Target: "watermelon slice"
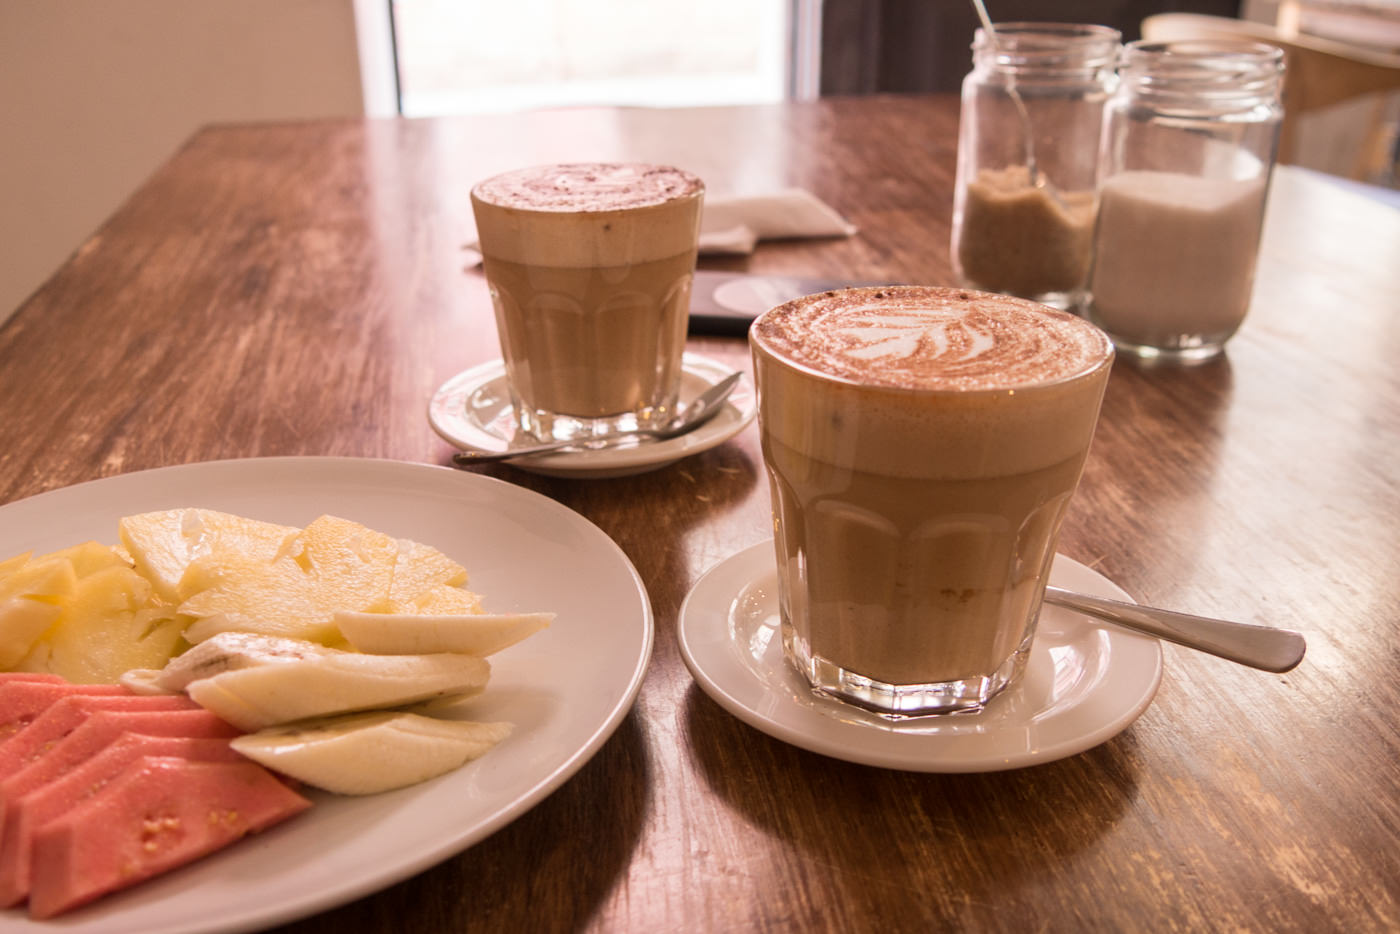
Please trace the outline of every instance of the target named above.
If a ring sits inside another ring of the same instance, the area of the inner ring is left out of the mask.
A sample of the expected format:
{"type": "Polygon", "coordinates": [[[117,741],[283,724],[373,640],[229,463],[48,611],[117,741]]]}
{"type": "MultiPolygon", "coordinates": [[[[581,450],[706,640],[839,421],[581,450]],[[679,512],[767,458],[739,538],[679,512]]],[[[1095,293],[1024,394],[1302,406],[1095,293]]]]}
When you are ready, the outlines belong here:
{"type": "Polygon", "coordinates": [[[144,756],[129,765],[98,792],[67,813],[35,830],[32,847],[30,916],[37,919],[46,919],[211,853],[250,833],[269,827],[306,809],[311,803],[256,763],[194,762],[178,758],[144,756]]]}
{"type": "Polygon", "coordinates": [[[29,725],[34,718],[63,697],[78,695],[93,695],[110,696],[131,694],[128,690],[116,685],[74,685],[60,679],[53,681],[46,680],[49,676],[43,676],[43,680],[32,680],[17,678],[0,681],[0,743],[29,725]]]}
{"type": "MultiPolygon", "coordinates": [[[[231,748],[226,738],[196,737],[185,735],[159,735],[125,732],[67,773],[17,798],[5,797],[6,814],[0,852],[0,906],[9,907],[23,901],[29,890],[33,830],[62,815],[96,793],[125,767],[143,756],[179,757],[185,760],[239,762],[248,761],[231,748]]],[[[99,720],[111,717],[129,718],[159,716],[173,718],[201,712],[190,711],[167,714],[98,714],[60,745],[71,743],[85,730],[99,720]]]]}
{"type": "Polygon", "coordinates": [[[42,753],[47,748],[69,734],[94,713],[103,710],[125,711],[199,709],[195,703],[180,695],[145,696],[123,693],[115,695],[78,695],[65,697],[53,703],[25,727],[0,744],[0,778],[14,774],[42,753]]]}

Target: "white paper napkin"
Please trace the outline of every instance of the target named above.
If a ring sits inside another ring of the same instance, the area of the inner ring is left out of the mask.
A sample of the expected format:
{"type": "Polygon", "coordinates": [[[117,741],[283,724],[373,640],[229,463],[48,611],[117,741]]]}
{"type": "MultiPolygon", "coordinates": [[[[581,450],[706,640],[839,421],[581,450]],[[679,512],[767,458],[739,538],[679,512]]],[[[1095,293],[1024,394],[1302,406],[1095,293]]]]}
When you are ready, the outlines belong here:
{"type": "Polygon", "coordinates": [[[699,249],[702,254],[745,254],[753,252],[758,241],[767,239],[841,237],[854,235],[858,229],[824,202],[803,189],[789,189],[768,194],[707,198],[703,209],[699,249]]]}
{"type": "MultiPolygon", "coordinates": [[[[752,253],[759,241],[769,239],[843,237],[855,235],[857,228],[829,206],[806,190],[793,188],[766,194],[706,198],[703,208],[699,244],[699,253],[738,255],[752,253]]],[[[482,262],[475,236],[463,246],[464,260],[469,267],[482,262]]]]}

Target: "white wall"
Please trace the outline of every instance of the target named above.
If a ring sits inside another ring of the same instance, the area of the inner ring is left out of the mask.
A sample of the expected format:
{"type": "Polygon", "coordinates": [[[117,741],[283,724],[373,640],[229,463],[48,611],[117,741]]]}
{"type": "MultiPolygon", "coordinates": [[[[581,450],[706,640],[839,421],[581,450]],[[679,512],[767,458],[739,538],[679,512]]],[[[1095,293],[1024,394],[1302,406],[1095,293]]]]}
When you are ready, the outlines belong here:
{"type": "MultiPolygon", "coordinates": [[[[356,6],[381,9],[386,24],[388,0],[141,0],[0,0],[0,322],[10,315],[195,129],[216,122],[360,115],[366,112],[366,83],[362,82],[356,26],[356,6]]],[[[371,113],[387,107],[383,93],[371,97],[371,113]]],[[[381,79],[384,60],[369,62],[381,79]]]]}

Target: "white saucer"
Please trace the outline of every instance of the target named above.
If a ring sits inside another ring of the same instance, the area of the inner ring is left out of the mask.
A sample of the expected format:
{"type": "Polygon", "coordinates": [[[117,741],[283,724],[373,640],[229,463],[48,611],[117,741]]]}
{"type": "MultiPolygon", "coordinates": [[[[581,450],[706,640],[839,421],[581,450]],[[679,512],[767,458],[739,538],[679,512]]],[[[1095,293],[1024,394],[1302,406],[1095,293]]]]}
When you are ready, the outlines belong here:
{"type": "MultiPolygon", "coordinates": [[[[1016,768],[1064,758],[1101,744],[1131,724],[1151,703],[1161,679],[1162,655],[1158,640],[1098,624],[1088,617],[1057,607],[1043,607],[1025,676],[980,712],[891,721],[816,693],[784,659],[779,630],[774,550],[771,540],[737,553],[706,573],[688,595],[680,611],[679,638],[684,661],[703,690],[729,712],[755,728],[801,748],[848,761],[887,768],[928,772],[980,772],[1016,768]]],[[[1056,555],[1051,582],[1066,588],[1122,600],[1132,599],[1104,577],[1063,555],[1056,555]]]]}
{"type": "MultiPolygon", "coordinates": [[[[676,438],[605,449],[556,452],[511,459],[509,463],[522,469],[545,475],[584,478],[620,477],[653,470],[723,443],[744,428],[756,415],[756,397],[747,378],[741,379],[718,414],[693,431],[676,438]]],[[[515,433],[514,418],[502,360],[494,360],[459,373],[441,386],[431,399],[427,413],[432,427],[445,440],[459,447],[495,451],[507,450],[515,433]]],[[[732,371],[729,367],[703,356],[688,353],[684,355],[679,401],[684,405],[732,371]]]]}

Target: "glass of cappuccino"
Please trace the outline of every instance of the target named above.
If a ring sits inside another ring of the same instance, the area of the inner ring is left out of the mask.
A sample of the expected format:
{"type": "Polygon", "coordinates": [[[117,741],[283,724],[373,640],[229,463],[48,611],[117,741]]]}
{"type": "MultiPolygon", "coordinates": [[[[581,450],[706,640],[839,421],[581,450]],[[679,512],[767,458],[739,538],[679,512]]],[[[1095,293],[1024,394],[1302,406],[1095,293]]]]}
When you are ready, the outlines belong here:
{"type": "Polygon", "coordinates": [[[771,487],[782,633],[786,657],[817,690],[892,718],[981,709],[1024,671],[1062,520],[1086,460],[1113,357],[1110,339],[1084,320],[1019,298],[973,291],[927,287],[849,289],[808,296],[766,311],[750,328],[762,449],[771,487]]]}
{"type": "Polygon", "coordinates": [[[673,167],[635,164],[561,164],[516,170],[482,181],[470,192],[518,428],[540,440],[584,438],[666,424],[676,413],[704,187],[698,177],[673,167]]]}

